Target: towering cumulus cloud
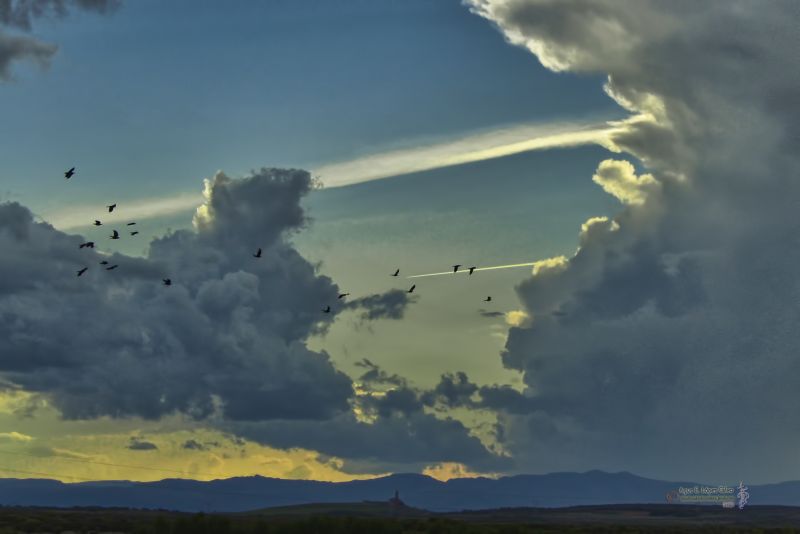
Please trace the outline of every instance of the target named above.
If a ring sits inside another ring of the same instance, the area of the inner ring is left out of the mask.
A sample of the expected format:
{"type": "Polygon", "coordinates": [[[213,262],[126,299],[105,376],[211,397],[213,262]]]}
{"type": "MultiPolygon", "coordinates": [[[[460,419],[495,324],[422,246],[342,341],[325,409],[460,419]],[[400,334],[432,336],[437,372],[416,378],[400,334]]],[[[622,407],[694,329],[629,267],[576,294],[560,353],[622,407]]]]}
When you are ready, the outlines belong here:
{"type": "Polygon", "coordinates": [[[0,0],[0,81],[10,78],[10,66],[14,61],[27,60],[33,61],[46,66],[57,50],[57,46],[42,42],[35,38],[25,35],[11,35],[3,31],[3,26],[18,31],[30,31],[34,19],[45,16],[63,17],[73,8],[102,12],[110,11],[117,6],[118,1],[112,0],[0,0]]]}
{"type": "Polygon", "coordinates": [[[33,394],[34,403],[45,399],[68,419],[90,419],[102,416],[156,418],[176,413],[276,446],[311,448],[354,460],[378,457],[389,442],[397,451],[390,459],[400,462],[445,462],[454,450],[468,461],[492,456],[460,423],[423,414],[417,403],[401,412],[386,410],[369,422],[357,420],[353,410],[359,403],[351,379],[334,367],[327,354],[307,349],[306,338],[325,329],[344,308],[361,310],[363,320],[400,319],[409,298],[394,292],[358,299],[350,306],[337,299],[339,288],[298,253],[286,237],[306,226],[306,218],[299,201],[312,187],[310,174],[299,170],[263,169],[245,178],[234,180],[219,172],[205,184],[205,203],[197,209],[192,230],[181,230],[153,240],[146,257],[106,256],[92,248],[79,248],[85,237],[64,234],[46,223],[35,222],[29,210],[16,203],[0,204],[0,373],[0,389],[20,389],[33,394]],[[107,272],[101,260],[119,267],[107,272]],[[162,286],[162,278],[171,278],[172,286],[162,286]],[[83,266],[89,269],[80,278],[76,274],[83,266]],[[415,439],[416,433],[431,435],[425,439],[415,439]],[[328,304],[332,313],[321,313],[328,304]],[[253,255],[261,247],[261,258],[253,255]]]}
{"type": "Polygon", "coordinates": [[[640,173],[622,157],[600,163],[594,181],[621,201],[621,210],[613,219],[593,218],[581,229],[579,249],[572,258],[538,269],[517,289],[531,323],[511,329],[503,359],[506,366],[524,372],[525,398],[507,397],[509,408],[501,411],[500,438],[525,469],[593,468],[628,469],[652,475],[726,481],[751,476],[773,479],[800,476],[794,456],[800,444],[800,425],[794,409],[800,399],[800,275],[800,218],[800,98],[800,4],[791,0],[765,3],[746,1],[715,2],[623,0],[469,0],[472,11],[494,22],[510,42],[529,49],[551,70],[607,74],[606,93],[633,114],[612,136],[613,148],[644,165],[640,173]]]}

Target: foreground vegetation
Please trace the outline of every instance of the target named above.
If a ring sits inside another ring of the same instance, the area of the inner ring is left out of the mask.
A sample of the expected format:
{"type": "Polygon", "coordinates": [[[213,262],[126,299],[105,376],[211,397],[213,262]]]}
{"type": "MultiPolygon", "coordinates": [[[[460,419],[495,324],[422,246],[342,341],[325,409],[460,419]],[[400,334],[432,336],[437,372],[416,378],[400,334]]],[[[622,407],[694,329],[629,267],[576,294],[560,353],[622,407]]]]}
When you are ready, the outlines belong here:
{"type": "Polygon", "coordinates": [[[61,533],[66,532],[83,533],[114,532],[140,534],[279,534],[448,534],[453,533],[476,534],[591,533],[687,532],[708,533],[720,532],[800,533],[800,528],[785,527],[761,528],[749,525],[716,525],[666,524],[656,525],[632,524],[621,515],[614,521],[577,520],[560,523],[528,521],[520,517],[513,521],[489,522],[440,517],[360,517],[321,515],[304,517],[296,515],[283,516],[254,514],[186,514],[163,511],[116,509],[66,509],[0,508],[0,534],[44,532],[61,533]]]}

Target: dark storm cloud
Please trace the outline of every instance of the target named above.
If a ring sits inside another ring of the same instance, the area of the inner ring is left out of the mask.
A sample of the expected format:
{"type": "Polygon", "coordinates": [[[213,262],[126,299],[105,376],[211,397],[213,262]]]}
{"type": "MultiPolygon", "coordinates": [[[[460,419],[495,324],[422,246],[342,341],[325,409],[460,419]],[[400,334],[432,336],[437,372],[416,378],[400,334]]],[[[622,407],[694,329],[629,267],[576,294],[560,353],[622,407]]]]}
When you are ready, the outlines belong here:
{"type": "Polygon", "coordinates": [[[402,319],[406,308],[411,299],[407,291],[403,290],[394,289],[384,293],[371,295],[355,299],[348,302],[345,307],[351,309],[359,309],[363,310],[360,316],[361,320],[368,321],[385,318],[392,319],[402,319]]]}
{"type": "Polygon", "coordinates": [[[129,444],[125,447],[131,450],[141,451],[158,450],[158,447],[154,443],[143,440],[139,438],[134,438],[132,437],[129,444]]]}
{"type": "Polygon", "coordinates": [[[30,31],[34,19],[44,17],[65,17],[71,9],[81,9],[103,13],[111,11],[121,3],[115,0],[0,0],[0,81],[7,80],[11,77],[10,68],[13,62],[22,60],[33,61],[43,67],[47,66],[58,49],[55,45],[44,43],[32,37],[17,35],[10,35],[2,30],[2,25],[24,31],[30,31]]]}
{"type": "Polygon", "coordinates": [[[423,396],[423,402],[427,405],[432,405],[439,403],[449,407],[470,406],[474,406],[471,398],[478,390],[478,386],[470,381],[464,372],[458,372],[454,374],[445,373],[433,390],[425,392],[423,396]]]}
{"type": "MultiPolygon", "coordinates": [[[[400,376],[390,375],[365,358],[358,365],[364,369],[359,382],[371,392],[357,397],[350,379],[334,367],[325,352],[312,352],[304,343],[312,333],[322,331],[345,306],[341,303],[328,314],[320,312],[326,303],[336,303],[339,288],[297,253],[287,237],[307,224],[300,202],[312,185],[307,171],[264,169],[237,181],[219,173],[205,184],[206,201],[194,216],[194,229],[174,232],[152,241],[146,257],[103,256],[99,250],[78,248],[87,238],[65,234],[44,223],[36,223],[27,208],[11,203],[0,205],[0,360],[0,375],[6,386],[34,393],[33,402],[45,399],[69,419],[136,416],[153,419],[174,413],[189,415],[226,432],[241,446],[243,436],[273,447],[306,447],[353,462],[415,466],[420,462],[462,461],[471,465],[493,464],[499,460],[458,421],[424,413],[418,393],[400,376]],[[103,257],[120,266],[110,273],[98,265],[103,257]],[[75,272],[85,265],[90,269],[79,279],[75,272]],[[170,288],[160,284],[164,276],[173,279],[170,288]],[[263,249],[260,259],[252,256],[257,247],[263,249]],[[356,419],[354,407],[367,419],[356,419]]],[[[367,310],[368,319],[399,318],[408,301],[390,293],[356,300],[355,308],[367,310]]],[[[181,445],[187,450],[203,450],[207,445],[190,439],[181,445]]],[[[143,440],[132,440],[130,447],[140,451],[149,448],[143,440]]]]}
{"type": "Polygon", "coordinates": [[[376,364],[366,358],[354,364],[357,366],[366,370],[360,376],[358,381],[372,386],[379,385],[407,386],[407,380],[396,374],[388,374],[376,364]]]}
{"type": "Polygon", "coordinates": [[[800,196],[797,143],[798,108],[784,96],[799,93],[800,6],[795,2],[689,2],[534,0],[469,0],[473,10],[494,22],[512,43],[528,48],[550,69],[608,74],[606,92],[635,115],[619,124],[608,145],[643,161],[647,174],[636,175],[633,166],[620,159],[602,162],[593,180],[624,205],[614,219],[594,218],[584,225],[576,255],[537,270],[517,291],[532,323],[511,329],[502,361],[509,368],[523,371],[526,390],[522,394],[498,387],[480,390],[481,403],[499,409],[499,438],[524,469],[627,469],[655,475],[727,480],[737,476],[784,478],[800,474],[788,471],[800,442],[800,428],[792,409],[800,399],[800,364],[794,356],[800,349],[800,336],[793,326],[800,318],[800,293],[797,200],[800,196]]]}
{"type": "Polygon", "coordinates": [[[193,439],[189,439],[182,444],[182,449],[193,450],[197,450],[202,451],[209,450],[207,446],[193,439]]]}
{"type": "Polygon", "coordinates": [[[446,373],[442,375],[439,382],[433,389],[422,392],[420,396],[422,404],[441,410],[453,408],[464,408],[514,414],[524,414],[541,407],[538,399],[526,395],[507,385],[491,385],[479,386],[470,380],[464,372],[458,372],[454,374],[446,373]]]}
{"type": "Polygon", "coordinates": [[[180,231],[153,241],[146,259],[114,254],[110,260],[121,267],[107,272],[99,264],[101,253],[77,247],[85,238],[63,234],[44,223],[36,223],[27,209],[17,204],[0,205],[0,244],[5,252],[0,260],[0,373],[17,387],[45,396],[68,418],[135,415],[151,419],[177,411],[200,419],[217,412],[231,419],[256,420],[279,418],[325,419],[349,408],[352,387],[348,377],[334,368],[326,354],[309,351],[303,341],[336,315],[320,313],[323,303],[335,300],[338,288],[298,254],[283,237],[303,225],[303,218],[296,208],[311,183],[307,172],[265,169],[243,180],[231,180],[220,173],[207,183],[208,200],[195,217],[196,231],[180,231]],[[265,250],[261,259],[251,257],[258,245],[265,250]],[[161,286],[162,277],[172,277],[172,287],[161,286]],[[75,271],[89,265],[89,271],[78,279],[75,271]]]}
{"type": "Polygon", "coordinates": [[[258,423],[241,423],[234,426],[235,432],[247,438],[276,447],[286,448],[303,446],[337,457],[359,462],[368,462],[373,471],[407,469],[444,461],[460,462],[477,469],[492,470],[508,464],[507,460],[490,452],[476,437],[470,435],[468,429],[460,422],[450,418],[442,419],[420,411],[418,402],[404,400],[400,405],[394,401],[389,402],[398,410],[387,410],[372,423],[359,422],[350,414],[343,414],[334,419],[313,424],[300,421],[276,421],[268,424],[258,423]]]}

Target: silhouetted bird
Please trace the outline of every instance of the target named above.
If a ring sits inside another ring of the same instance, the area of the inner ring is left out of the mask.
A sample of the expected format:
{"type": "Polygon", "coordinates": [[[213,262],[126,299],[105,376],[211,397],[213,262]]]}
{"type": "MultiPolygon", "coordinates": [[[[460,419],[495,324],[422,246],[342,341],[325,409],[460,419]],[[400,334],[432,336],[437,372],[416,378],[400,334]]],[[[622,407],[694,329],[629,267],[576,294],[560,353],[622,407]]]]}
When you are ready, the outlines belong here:
{"type": "Polygon", "coordinates": [[[112,204],[107,206],[108,210],[109,213],[113,212],[117,205],[116,204],[112,204]]]}
{"type": "Polygon", "coordinates": [[[102,225],[101,221],[97,220],[95,220],[94,223],[95,226],[99,226],[102,225]]]}
{"type": "Polygon", "coordinates": [[[77,276],[79,277],[83,275],[88,269],[88,267],[85,267],[77,271],[77,276]]]}
{"type": "Polygon", "coordinates": [[[411,293],[415,290],[416,285],[412,285],[410,289],[406,292],[411,293]]]}
{"type": "Polygon", "coordinates": [[[341,299],[345,297],[351,295],[348,293],[341,293],[343,294],[338,294],[338,299],[341,299]]]}
{"type": "Polygon", "coordinates": [[[329,305],[327,306],[326,307],[326,308],[322,310],[325,313],[330,313],[331,309],[329,305]]]}
{"type": "Polygon", "coordinates": [[[259,247],[255,254],[253,254],[253,257],[256,258],[261,258],[262,256],[262,249],[260,248],[259,247]]]}
{"type": "Polygon", "coordinates": [[[64,175],[66,179],[70,179],[75,173],[75,167],[73,167],[64,173],[64,175]]]}
{"type": "Polygon", "coordinates": [[[168,286],[169,286],[172,284],[171,279],[167,278],[168,279],[162,279],[163,285],[168,286]]]}
{"type": "Polygon", "coordinates": [[[461,265],[459,263],[458,265],[454,265],[453,268],[453,272],[456,273],[461,265]]]}
{"type": "Polygon", "coordinates": [[[130,222],[125,225],[129,226],[136,225],[136,222],[130,222]]]}
{"type": "Polygon", "coordinates": [[[134,236],[140,233],[137,231],[132,231],[134,232],[130,232],[131,237],[132,236],[134,236]]]}
{"type": "Polygon", "coordinates": [[[395,271],[395,273],[390,276],[398,277],[396,276],[398,276],[400,271],[399,268],[395,271]]]}
{"type": "Polygon", "coordinates": [[[91,241],[87,242],[86,242],[79,245],[79,248],[94,248],[95,243],[91,241]]]}
{"type": "Polygon", "coordinates": [[[474,271],[476,268],[477,267],[473,266],[469,268],[469,275],[472,275],[474,271]]]}
{"type": "Polygon", "coordinates": [[[110,266],[105,269],[107,270],[112,270],[117,268],[119,266],[116,264],[111,266],[110,266]]]}
{"type": "Polygon", "coordinates": [[[108,265],[109,263],[108,261],[104,260],[103,260],[99,263],[102,265],[108,265]]]}
{"type": "Polygon", "coordinates": [[[492,300],[492,297],[491,296],[487,296],[485,300],[484,298],[484,302],[488,302],[492,300]]]}
{"type": "Polygon", "coordinates": [[[117,230],[113,230],[113,234],[109,237],[112,239],[120,239],[119,234],[117,230]]]}

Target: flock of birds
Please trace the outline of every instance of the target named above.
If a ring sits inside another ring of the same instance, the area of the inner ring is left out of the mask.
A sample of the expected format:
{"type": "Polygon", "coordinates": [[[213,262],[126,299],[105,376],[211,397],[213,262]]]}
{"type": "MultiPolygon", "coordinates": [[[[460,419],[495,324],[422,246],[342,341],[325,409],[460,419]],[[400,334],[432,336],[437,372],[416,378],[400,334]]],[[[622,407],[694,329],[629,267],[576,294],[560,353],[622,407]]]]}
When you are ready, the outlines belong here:
{"type": "MultiPolygon", "coordinates": [[[[103,260],[99,263],[104,266],[105,270],[109,271],[119,268],[118,264],[110,264],[108,260],[103,260]]],[[[75,167],[72,167],[63,174],[67,180],[73,177],[76,171],[75,167]]],[[[79,248],[94,248],[96,244],[92,241],[88,241],[79,245],[79,248]]],[[[121,239],[118,230],[114,229],[109,237],[110,239],[115,240],[121,239]]],[[[112,213],[116,208],[118,204],[114,203],[106,206],[108,213],[112,213]]],[[[252,256],[257,259],[262,257],[262,248],[258,248],[252,256]]],[[[169,278],[163,278],[162,283],[166,286],[171,286],[173,281],[169,278]]],[[[84,273],[88,271],[88,267],[84,267],[77,271],[77,276],[81,277],[84,273]]],[[[453,273],[457,273],[462,266],[460,263],[453,266],[453,273]]],[[[340,300],[350,295],[350,293],[340,293],[336,298],[340,300]]],[[[414,292],[417,284],[413,284],[406,292],[410,294],[414,292]]],[[[330,314],[332,306],[328,305],[321,312],[330,314]]],[[[468,268],[468,274],[471,276],[477,267],[473,266],[468,268]]],[[[94,220],[94,226],[102,226],[102,220],[94,220]]],[[[400,273],[399,268],[389,276],[398,277],[400,273]]],[[[130,236],[137,236],[139,231],[129,231],[130,236]]],[[[483,302],[491,302],[493,297],[487,296],[483,302]]],[[[126,226],[134,226],[137,222],[127,222],[126,226]]]]}

